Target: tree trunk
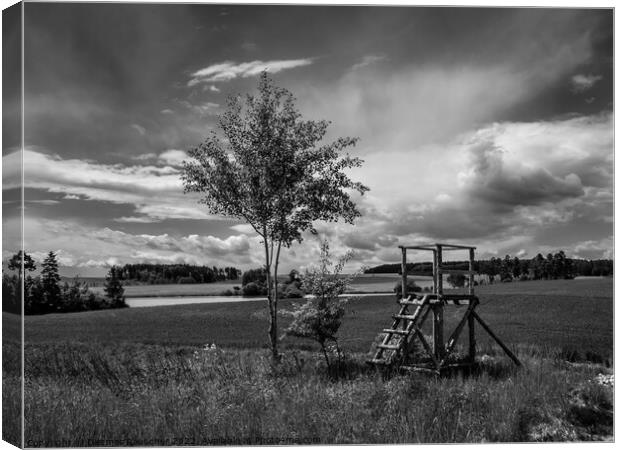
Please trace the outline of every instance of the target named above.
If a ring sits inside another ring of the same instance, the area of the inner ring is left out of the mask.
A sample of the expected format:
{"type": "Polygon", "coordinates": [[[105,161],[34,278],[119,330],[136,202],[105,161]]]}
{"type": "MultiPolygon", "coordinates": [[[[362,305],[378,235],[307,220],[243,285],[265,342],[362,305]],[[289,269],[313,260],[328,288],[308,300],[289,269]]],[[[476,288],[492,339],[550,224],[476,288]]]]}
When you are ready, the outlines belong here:
{"type": "Polygon", "coordinates": [[[320,343],[324,357],[325,358],[328,370],[332,370],[331,369],[329,358],[326,349],[325,345],[325,341],[320,341],[320,343]]]}
{"type": "Polygon", "coordinates": [[[268,335],[272,353],[272,359],[275,363],[279,360],[279,356],[277,348],[277,305],[274,296],[271,275],[271,256],[269,250],[269,245],[267,241],[267,236],[266,229],[264,229],[264,236],[263,234],[265,248],[266,266],[265,264],[267,281],[267,294],[270,318],[270,322],[268,330],[268,335]]]}
{"type": "MultiPolygon", "coordinates": [[[[272,318],[273,330],[273,344],[277,343],[277,326],[278,294],[278,278],[277,280],[279,259],[281,246],[281,242],[279,241],[275,258],[273,262],[274,266],[273,287],[273,296],[274,300],[273,305],[273,314],[272,318]]],[[[279,356],[276,351],[274,358],[279,360],[279,356]]]]}

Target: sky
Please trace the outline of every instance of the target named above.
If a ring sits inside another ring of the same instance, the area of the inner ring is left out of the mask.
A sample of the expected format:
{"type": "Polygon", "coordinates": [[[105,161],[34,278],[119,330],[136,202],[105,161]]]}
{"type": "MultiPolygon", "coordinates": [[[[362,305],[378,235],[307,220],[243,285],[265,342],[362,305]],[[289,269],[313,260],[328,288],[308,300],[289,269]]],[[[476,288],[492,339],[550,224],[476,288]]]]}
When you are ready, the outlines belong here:
{"type": "MultiPolygon", "coordinates": [[[[361,139],[349,152],[365,161],[348,175],[371,189],[363,196],[353,195],[363,216],[354,223],[316,223],[320,238],[327,239],[335,256],[352,249],[355,255],[348,268],[399,262],[399,246],[442,241],[477,246],[477,258],[510,255],[525,258],[563,249],[569,257],[613,258],[613,18],[611,9],[548,9],[314,6],[26,3],[24,29],[24,237],[26,251],[40,262],[51,249],[57,253],[63,275],[103,276],[110,265],[141,262],[203,264],[249,269],[264,264],[260,240],[246,223],[212,215],[195,194],[184,195],[180,174],[181,161],[212,131],[218,132],[217,116],[225,111],[227,96],[255,92],[259,73],[267,68],[276,84],[290,90],[304,119],[332,121],[325,140],[347,135],[361,139]]],[[[21,153],[13,117],[19,109],[19,96],[3,96],[3,260],[19,249],[21,153]]],[[[282,270],[301,269],[318,260],[318,237],[309,236],[282,253],[282,270]]],[[[11,42],[11,30],[4,26],[4,42],[11,42]]],[[[4,49],[5,58],[13,57],[10,46],[4,49]]],[[[13,86],[5,73],[5,88],[13,86]]]]}

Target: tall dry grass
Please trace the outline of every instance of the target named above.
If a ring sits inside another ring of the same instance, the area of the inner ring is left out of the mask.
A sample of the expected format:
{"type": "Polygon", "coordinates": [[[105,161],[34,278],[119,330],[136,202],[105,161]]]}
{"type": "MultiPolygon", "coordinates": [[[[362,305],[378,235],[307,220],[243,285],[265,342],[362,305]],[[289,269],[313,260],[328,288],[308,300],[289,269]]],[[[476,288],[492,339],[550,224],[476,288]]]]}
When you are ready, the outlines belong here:
{"type": "MultiPolygon", "coordinates": [[[[594,364],[573,364],[565,362],[559,354],[530,347],[518,351],[525,366],[519,369],[489,348],[478,370],[468,376],[460,375],[438,378],[421,375],[382,374],[364,364],[365,354],[350,355],[343,365],[329,373],[317,355],[304,351],[288,352],[279,366],[272,366],[267,352],[254,350],[219,350],[132,344],[108,346],[92,344],[26,345],[25,433],[27,446],[176,445],[324,443],[514,442],[519,441],[592,439],[609,435],[612,428],[598,426],[611,415],[611,389],[590,382],[598,373],[611,373],[610,369],[594,364]],[[578,410],[590,401],[593,407],[578,410]],[[598,419],[594,424],[588,414],[598,419]]],[[[14,390],[4,389],[3,404],[6,409],[19,403],[14,390]]],[[[17,382],[18,373],[5,371],[4,386],[17,382]]]]}

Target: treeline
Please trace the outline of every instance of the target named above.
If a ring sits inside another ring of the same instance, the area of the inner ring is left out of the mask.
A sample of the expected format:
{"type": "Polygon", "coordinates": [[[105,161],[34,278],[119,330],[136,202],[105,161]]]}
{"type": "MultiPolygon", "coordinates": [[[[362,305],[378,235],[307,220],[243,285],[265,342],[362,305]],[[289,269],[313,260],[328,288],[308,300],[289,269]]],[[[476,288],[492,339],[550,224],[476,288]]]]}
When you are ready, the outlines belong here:
{"type": "MultiPolygon", "coordinates": [[[[539,253],[533,259],[521,259],[507,255],[503,258],[492,258],[488,260],[479,260],[474,262],[474,270],[479,274],[488,276],[491,283],[497,278],[501,281],[522,280],[557,279],[571,279],[577,276],[613,276],[613,260],[607,259],[591,260],[567,258],[565,252],[561,250],[554,254],[549,253],[546,257],[539,253]]],[[[407,263],[407,273],[417,275],[432,275],[432,263],[428,262],[421,263],[407,263]]],[[[401,273],[401,264],[385,264],[368,269],[364,272],[369,274],[388,273],[401,273]]],[[[452,261],[444,263],[445,267],[453,269],[468,269],[468,261],[452,261]]]]}
{"type": "Polygon", "coordinates": [[[50,252],[41,265],[41,275],[34,277],[25,272],[32,272],[36,270],[35,261],[27,254],[20,251],[9,260],[8,269],[15,273],[9,274],[3,273],[2,282],[2,305],[3,311],[20,314],[22,310],[22,279],[24,289],[23,296],[24,306],[24,313],[28,315],[37,314],[72,312],[126,307],[124,290],[117,276],[117,267],[112,267],[107,276],[103,295],[90,291],[85,283],[76,278],[71,283],[67,282],[62,283],[58,271],[58,264],[55,253],[50,252]]]}
{"type": "Polygon", "coordinates": [[[119,279],[127,281],[135,281],[150,284],[178,284],[209,283],[228,280],[236,280],[240,277],[241,271],[234,267],[226,267],[222,268],[205,266],[199,266],[183,264],[176,264],[172,265],[164,264],[145,264],[126,264],[119,268],[119,279]]]}

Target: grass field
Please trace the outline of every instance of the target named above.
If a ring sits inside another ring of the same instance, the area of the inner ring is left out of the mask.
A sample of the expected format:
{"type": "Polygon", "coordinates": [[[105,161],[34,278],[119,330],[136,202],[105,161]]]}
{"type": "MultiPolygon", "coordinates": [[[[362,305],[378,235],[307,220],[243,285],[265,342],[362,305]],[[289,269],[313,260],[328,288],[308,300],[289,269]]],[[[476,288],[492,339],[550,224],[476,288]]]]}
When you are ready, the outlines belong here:
{"type": "MultiPolygon", "coordinates": [[[[515,368],[479,329],[480,356],[485,354],[478,371],[471,375],[436,378],[398,375],[383,377],[362,363],[378,332],[390,324],[390,316],[398,308],[392,297],[366,297],[349,302],[341,333],[341,344],[347,355],[345,363],[329,373],[310,342],[289,338],[283,339],[284,363],[272,367],[266,348],[267,310],[262,302],[168,306],[26,317],[26,434],[32,446],[64,439],[89,447],[99,439],[118,439],[117,445],[146,443],[154,437],[167,440],[160,444],[343,443],[456,442],[611,439],[612,390],[593,381],[598,374],[612,374],[613,322],[612,279],[595,280],[527,282],[480,287],[479,314],[518,355],[525,367],[515,368]],[[203,351],[205,343],[216,343],[218,350],[203,351]]],[[[5,430],[13,429],[10,421],[19,407],[19,345],[5,343],[3,405],[5,430]]],[[[19,317],[4,313],[5,335],[15,335],[19,330],[19,317]]],[[[446,320],[452,324],[456,316],[447,307],[446,320]]],[[[290,308],[290,301],[282,301],[282,308],[290,308]]]]}
{"type": "MultiPolygon", "coordinates": [[[[232,303],[200,304],[99,311],[26,317],[25,336],[28,343],[71,341],[90,342],[130,342],[169,345],[198,345],[215,342],[219,346],[241,348],[260,348],[267,345],[266,332],[268,321],[266,304],[262,302],[232,303]]],[[[478,310],[481,316],[504,341],[511,345],[527,345],[531,344],[585,354],[589,352],[605,358],[611,357],[613,341],[612,279],[524,282],[482,286],[477,292],[481,300],[478,310]]],[[[349,301],[341,333],[343,346],[353,352],[366,352],[379,330],[389,325],[391,315],[396,312],[397,306],[393,297],[371,296],[349,301]]],[[[462,308],[446,308],[445,319],[449,325],[462,313],[462,308]]],[[[310,343],[287,337],[282,344],[289,346],[306,348],[310,343]]],[[[11,323],[9,314],[5,322],[8,331],[19,326],[18,319],[11,323]]],[[[281,300],[281,308],[288,309],[294,300],[281,300]]],[[[478,341],[484,342],[486,338],[482,332],[478,341]]],[[[281,324],[287,324],[283,317],[281,324]]]]}

